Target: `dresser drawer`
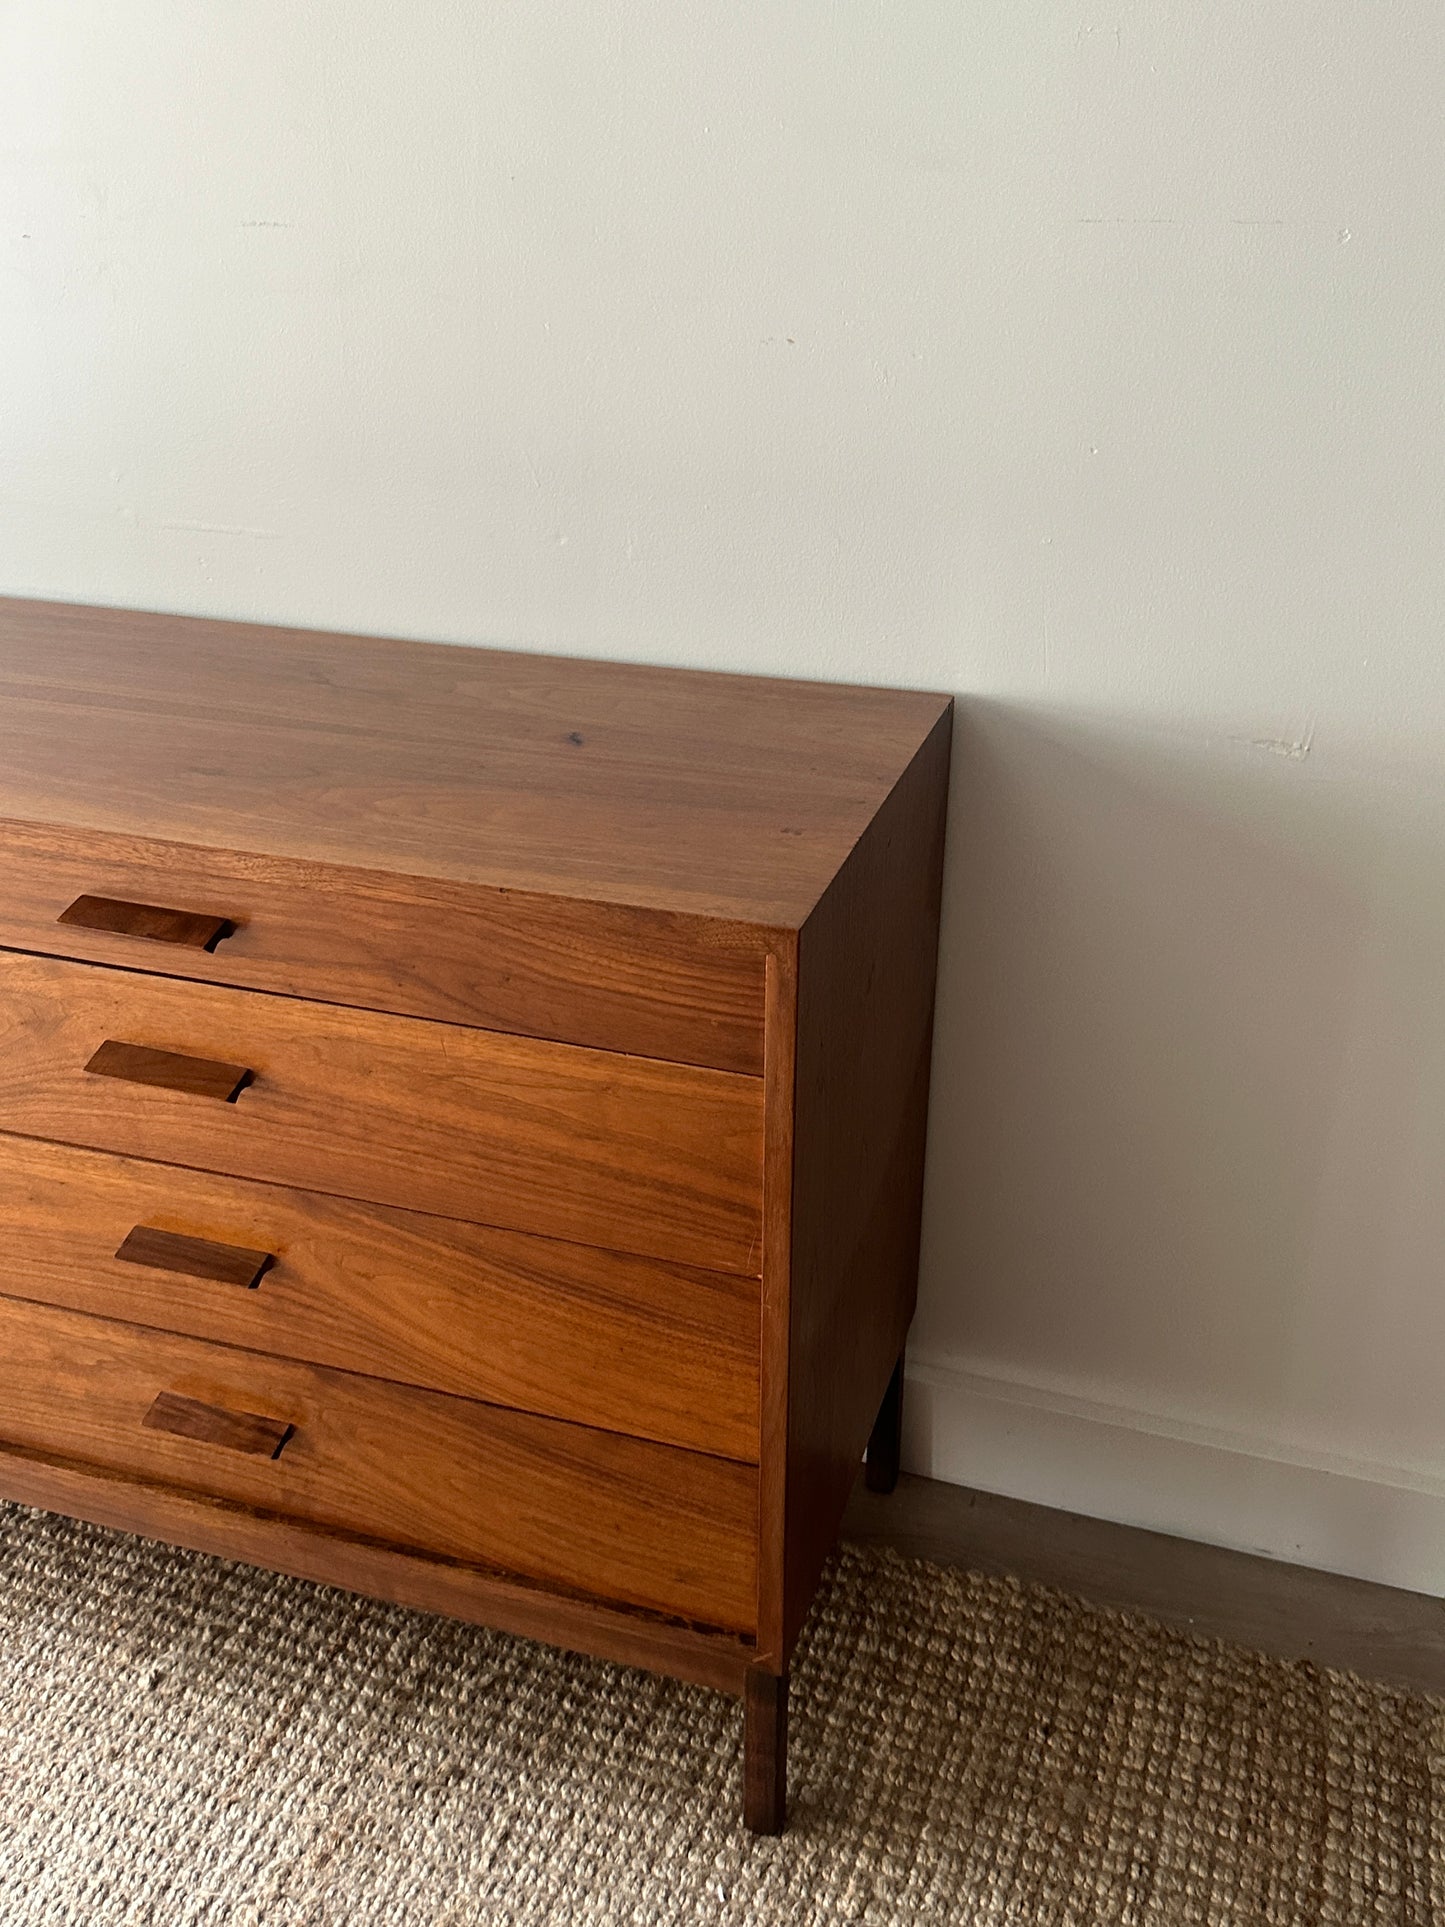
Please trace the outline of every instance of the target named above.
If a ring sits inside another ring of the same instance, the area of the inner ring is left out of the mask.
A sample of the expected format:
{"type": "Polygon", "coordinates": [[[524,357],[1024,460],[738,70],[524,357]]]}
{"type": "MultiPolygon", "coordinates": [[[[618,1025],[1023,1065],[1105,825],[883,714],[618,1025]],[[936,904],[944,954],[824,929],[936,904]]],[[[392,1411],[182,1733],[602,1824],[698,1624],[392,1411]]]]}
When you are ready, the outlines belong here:
{"type": "Polygon", "coordinates": [[[18,1137],[0,1137],[0,1293],[470,1397],[742,1460],[758,1457],[760,1305],[754,1280],[18,1137]]]}
{"type": "Polygon", "coordinates": [[[0,1352],[4,1381],[0,1444],[25,1448],[385,1543],[501,1569],[536,1580],[738,1631],[754,1627],[757,1469],[600,1431],[0,1297],[0,1352]]]}
{"type": "Polygon", "coordinates": [[[762,1080],[482,1031],[11,953],[0,953],[0,1129],[729,1271],[754,1275],[759,1267],[763,1113],[762,1080]]]}
{"type": "Polygon", "coordinates": [[[282,860],[92,831],[0,820],[0,946],[498,1030],[755,1074],[762,1069],[765,958],[749,933],[673,915],[580,900],[282,860]]]}

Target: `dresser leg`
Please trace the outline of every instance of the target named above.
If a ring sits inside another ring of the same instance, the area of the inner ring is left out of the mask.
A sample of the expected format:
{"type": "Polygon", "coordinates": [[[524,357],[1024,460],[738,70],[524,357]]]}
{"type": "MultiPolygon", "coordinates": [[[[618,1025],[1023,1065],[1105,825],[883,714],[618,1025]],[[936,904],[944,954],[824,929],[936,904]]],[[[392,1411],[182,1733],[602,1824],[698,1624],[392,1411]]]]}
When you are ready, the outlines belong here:
{"type": "Polygon", "coordinates": [[[786,1807],[787,1721],[789,1683],[787,1674],[775,1675],[759,1667],[746,1674],[744,1694],[744,1815],[746,1830],[757,1835],[776,1835],[783,1831],[786,1807]]]}
{"type": "Polygon", "coordinates": [[[866,1451],[865,1466],[865,1481],[868,1491],[886,1495],[893,1492],[897,1484],[900,1466],[903,1400],[903,1360],[900,1356],[883,1398],[866,1451]]]}

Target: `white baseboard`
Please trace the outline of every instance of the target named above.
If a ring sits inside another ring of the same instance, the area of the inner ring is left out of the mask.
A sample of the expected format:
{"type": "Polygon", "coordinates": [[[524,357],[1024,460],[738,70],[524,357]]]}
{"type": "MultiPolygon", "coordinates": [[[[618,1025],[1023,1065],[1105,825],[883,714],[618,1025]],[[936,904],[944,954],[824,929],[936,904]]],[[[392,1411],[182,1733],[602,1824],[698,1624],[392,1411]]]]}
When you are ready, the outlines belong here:
{"type": "Polygon", "coordinates": [[[945,1355],[909,1353],[903,1461],[906,1469],[947,1482],[1426,1593],[1445,1596],[1445,1477],[1331,1454],[1296,1451],[1272,1441],[985,1374],[945,1355]]]}

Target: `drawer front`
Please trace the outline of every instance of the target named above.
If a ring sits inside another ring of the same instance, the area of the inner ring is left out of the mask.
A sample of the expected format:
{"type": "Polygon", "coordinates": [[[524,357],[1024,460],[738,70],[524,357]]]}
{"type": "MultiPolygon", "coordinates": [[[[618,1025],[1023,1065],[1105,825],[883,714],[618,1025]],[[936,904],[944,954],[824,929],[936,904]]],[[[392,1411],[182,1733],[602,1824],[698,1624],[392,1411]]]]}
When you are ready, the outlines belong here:
{"type": "Polygon", "coordinates": [[[7,952],[0,954],[0,1129],[744,1274],[758,1271],[762,1156],[762,1080],[540,1041],[7,952]]]}
{"type": "Polygon", "coordinates": [[[599,1431],[0,1297],[0,1355],[5,1373],[0,1442],[405,1548],[496,1568],[545,1583],[737,1631],[755,1626],[756,1468],[599,1431]]]}
{"type": "Polygon", "coordinates": [[[759,1292],[753,1280],[18,1137],[0,1137],[0,1293],[540,1413],[741,1460],[758,1457],[759,1292]]]}
{"type": "Polygon", "coordinates": [[[762,1071],[765,964],[756,936],[724,924],[577,900],[319,866],[104,833],[0,820],[0,946],[486,1028],[753,1074],[762,1071]],[[228,926],[222,935],[142,913],[158,908],[228,926]]]}

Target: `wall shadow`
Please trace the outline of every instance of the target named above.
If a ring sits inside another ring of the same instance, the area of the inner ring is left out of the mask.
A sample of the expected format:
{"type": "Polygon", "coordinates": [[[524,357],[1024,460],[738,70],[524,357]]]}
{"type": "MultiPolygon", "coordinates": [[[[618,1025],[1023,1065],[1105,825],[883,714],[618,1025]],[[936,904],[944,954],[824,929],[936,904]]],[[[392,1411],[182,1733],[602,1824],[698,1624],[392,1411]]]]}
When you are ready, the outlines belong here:
{"type": "Polygon", "coordinates": [[[1285,1448],[1445,1472],[1439,1441],[1437,1359],[1445,1334],[1445,845],[1438,797],[1357,766],[1341,770],[1232,740],[1192,738],[1039,707],[962,701],[955,742],[917,1350],[1021,1382],[1278,1441],[1285,1448]]]}

